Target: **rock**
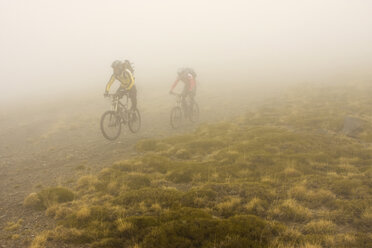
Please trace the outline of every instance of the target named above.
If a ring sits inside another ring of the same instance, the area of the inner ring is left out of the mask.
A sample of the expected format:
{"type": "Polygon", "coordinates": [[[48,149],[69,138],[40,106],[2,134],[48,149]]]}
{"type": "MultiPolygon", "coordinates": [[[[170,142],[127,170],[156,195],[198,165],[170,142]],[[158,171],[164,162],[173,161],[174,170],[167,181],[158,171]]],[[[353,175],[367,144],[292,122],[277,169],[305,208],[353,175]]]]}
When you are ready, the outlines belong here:
{"type": "Polygon", "coordinates": [[[351,137],[355,137],[362,131],[363,131],[366,124],[367,123],[363,120],[359,118],[355,117],[348,116],[344,118],[344,120],[342,132],[346,135],[351,137]]]}

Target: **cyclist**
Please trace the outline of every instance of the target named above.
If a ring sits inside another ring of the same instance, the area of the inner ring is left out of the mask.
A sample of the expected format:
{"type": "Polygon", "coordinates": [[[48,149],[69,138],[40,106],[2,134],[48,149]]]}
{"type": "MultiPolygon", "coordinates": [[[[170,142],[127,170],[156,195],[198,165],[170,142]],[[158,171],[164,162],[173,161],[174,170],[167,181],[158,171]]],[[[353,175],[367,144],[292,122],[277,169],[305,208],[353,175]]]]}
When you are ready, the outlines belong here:
{"type": "Polygon", "coordinates": [[[196,94],[196,82],[195,77],[196,79],[196,74],[194,70],[190,68],[179,68],[177,72],[177,78],[175,82],[173,84],[170,90],[169,94],[174,94],[173,90],[178,84],[180,80],[184,83],[184,87],[182,93],[181,92],[182,100],[182,104],[184,109],[187,110],[186,97],[190,97],[189,98],[192,103],[196,94]]]}
{"type": "Polygon", "coordinates": [[[118,80],[121,84],[117,91],[117,94],[121,97],[125,94],[127,94],[131,101],[131,110],[136,110],[137,106],[137,92],[135,84],[135,80],[133,75],[134,71],[132,66],[130,62],[126,59],[124,62],[117,60],[116,60],[112,63],[111,67],[113,68],[113,73],[108,83],[107,83],[104,95],[107,96],[110,89],[115,80],[118,80]]]}

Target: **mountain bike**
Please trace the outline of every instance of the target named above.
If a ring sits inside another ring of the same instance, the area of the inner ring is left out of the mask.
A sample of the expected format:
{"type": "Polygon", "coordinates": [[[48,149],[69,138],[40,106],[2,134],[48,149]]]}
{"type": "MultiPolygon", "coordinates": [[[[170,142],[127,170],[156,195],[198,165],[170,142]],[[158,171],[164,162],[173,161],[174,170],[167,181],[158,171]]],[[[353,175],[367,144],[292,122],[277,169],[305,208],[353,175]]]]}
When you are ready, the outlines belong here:
{"type": "Polygon", "coordinates": [[[187,101],[182,94],[171,93],[171,94],[176,96],[176,106],[173,107],[171,111],[170,118],[170,122],[171,126],[175,129],[181,126],[184,122],[184,120],[189,120],[194,123],[198,121],[199,119],[199,107],[195,100],[191,98],[188,98],[188,103],[187,101]]]}
{"type": "Polygon", "coordinates": [[[109,140],[114,140],[118,138],[121,132],[122,125],[128,125],[129,130],[133,133],[137,133],[141,127],[141,117],[138,109],[132,110],[128,110],[128,94],[124,94],[126,101],[124,105],[120,100],[122,98],[117,94],[107,94],[108,97],[112,98],[112,110],[107,111],[102,115],[100,123],[101,130],[104,137],[109,140]]]}

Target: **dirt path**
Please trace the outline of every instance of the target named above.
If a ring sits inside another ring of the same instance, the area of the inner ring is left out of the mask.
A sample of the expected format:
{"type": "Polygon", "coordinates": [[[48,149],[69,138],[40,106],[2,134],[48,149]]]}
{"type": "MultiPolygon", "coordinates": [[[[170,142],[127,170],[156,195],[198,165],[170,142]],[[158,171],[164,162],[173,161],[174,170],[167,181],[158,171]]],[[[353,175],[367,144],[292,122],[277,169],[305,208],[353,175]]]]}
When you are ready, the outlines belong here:
{"type": "MultiPolygon", "coordinates": [[[[193,130],[196,126],[189,125],[179,130],[172,130],[169,125],[169,112],[173,104],[174,99],[160,95],[152,97],[147,95],[147,103],[139,102],[143,125],[140,133],[135,135],[130,133],[126,127],[117,141],[111,142],[104,139],[99,128],[99,120],[101,113],[109,107],[108,103],[87,100],[83,103],[71,101],[69,105],[64,104],[50,106],[26,113],[7,115],[0,120],[0,247],[28,247],[35,235],[54,226],[53,220],[45,216],[44,212],[33,211],[23,207],[23,200],[29,193],[38,191],[43,187],[55,185],[72,186],[76,179],[85,174],[94,173],[118,160],[125,159],[135,154],[134,146],[138,140],[146,138],[160,137],[193,130]],[[6,230],[10,222],[18,222],[21,218],[20,226],[12,230],[6,230]]],[[[210,94],[204,97],[199,97],[199,104],[201,108],[201,122],[210,122],[226,119],[245,111],[254,101],[247,100],[247,96],[243,94],[226,95],[210,94]]]]}

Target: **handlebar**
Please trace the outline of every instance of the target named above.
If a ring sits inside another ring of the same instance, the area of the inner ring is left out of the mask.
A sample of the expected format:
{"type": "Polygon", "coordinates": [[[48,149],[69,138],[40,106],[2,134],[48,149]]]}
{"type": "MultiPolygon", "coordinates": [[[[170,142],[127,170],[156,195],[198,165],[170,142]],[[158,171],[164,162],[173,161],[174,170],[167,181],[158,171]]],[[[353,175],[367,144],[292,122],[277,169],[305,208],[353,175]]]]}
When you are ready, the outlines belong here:
{"type": "Polygon", "coordinates": [[[130,95],[128,93],[124,93],[120,94],[116,93],[110,93],[110,94],[108,93],[103,95],[105,96],[104,97],[120,98],[121,98],[126,95],[126,96],[130,95]]]}
{"type": "Polygon", "coordinates": [[[117,97],[117,94],[104,94],[104,97],[117,97]]]}

